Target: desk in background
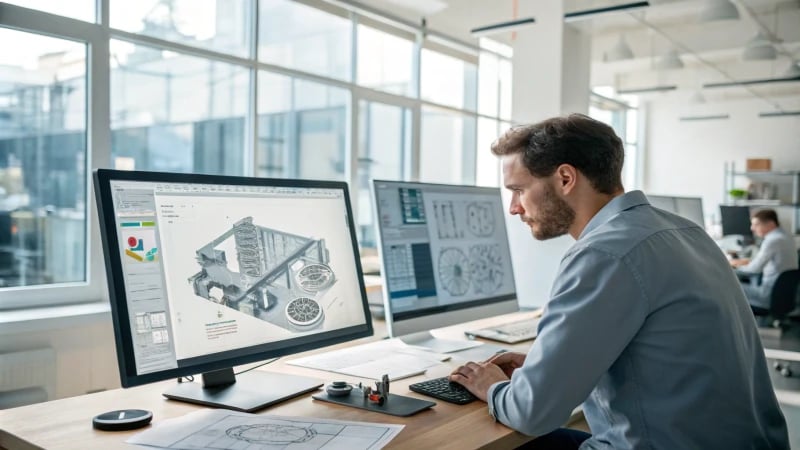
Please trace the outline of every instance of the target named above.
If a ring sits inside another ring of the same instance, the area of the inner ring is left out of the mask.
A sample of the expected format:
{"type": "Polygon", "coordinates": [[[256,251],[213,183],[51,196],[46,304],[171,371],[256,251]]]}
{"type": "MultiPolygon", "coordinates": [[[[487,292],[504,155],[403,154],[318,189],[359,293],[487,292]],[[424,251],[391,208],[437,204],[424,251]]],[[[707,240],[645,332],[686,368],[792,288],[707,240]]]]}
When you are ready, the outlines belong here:
{"type": "MultiPolygon", "coordinates": [[[[9,449],[127,449],[138,448],[123,442],[130,436],[142,430],[123,432],[106,432],[94,430],[90,421],[95,415],[112,410],[128,408],[146,409],[153,412],[154,422],[183,415],[204,407],[165,399],[161,393],[176,382],[170,380],[128,389],[118,389],[0,411],[0,446],[9,449]]],[[[489,415],[485,403],[478,401],[465,405],[456,405],[439,401],[433,408],[409,417],[396,417],[314,400],[307,394],[260,411],[259,414],[317,417],[344,420],[402,424],[406,427],[387,447],[393,449],[418,449],[422,448],[457,449],[481,448],[490,446],[494,449],[513,448],[531,439],[493,420],[489,415]]],[[[444,338],[464,339],[463,330],[495,325],[532,316],[533,312],[520,312],[435,330],[437,335],[444,338]]],[[[287,365],[285,361],[300,355],[292,355],[265,367],[265,370],[315,377],[327,383],[335,379],[346,379],[350,381],[368,381],[327,372],[287,365]]],[[[408,391],[408,384],[445,375],[458,365],[460,361],[450,361],[428,370],[427,374],[392,382],[392,393],[431,400],[427,397],[408,391]]],[[[374,320],[375,336],[306,353],[305,355],[361,344],[382,338],[386,334],[384,322],[374,320]]],[[[531,342],[504,346],[510,350],[526,351],[531,342]]],[[[582,414],[577,409],[569,423],[582,419],[582,414]]]]}

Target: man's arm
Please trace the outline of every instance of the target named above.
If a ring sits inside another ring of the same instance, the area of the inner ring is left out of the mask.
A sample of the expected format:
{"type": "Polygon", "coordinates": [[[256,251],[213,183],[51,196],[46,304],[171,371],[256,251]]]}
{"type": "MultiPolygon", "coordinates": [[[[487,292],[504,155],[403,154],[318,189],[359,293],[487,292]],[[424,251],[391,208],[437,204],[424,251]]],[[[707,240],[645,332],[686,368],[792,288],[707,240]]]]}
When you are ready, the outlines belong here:
{"type": "Polygon", "coordinates": [[[745,265],[738,267],[738,271],[749,273],[760,273],[763,271],[764,267],[776,254],[778,250],[776,241],[769,239],[765,239],[762,243],[761,248],[758,249],[756,256],[745,265]]]}
{"type": "Polygon", "coordinates": [[[641,327],[648,313],[648,300],[634,269],[618,257],[596,249],[582,248],[565,258],[554,285],[552,295],[540,324],[539,334],[521,368],[514,371],[510,382],[495,383],[488,391],[487,400],[495,417],[504,424],[529,435],[538,435],[549,432],[565,423],[573,409],[586,399],[601,377],[619,356],[641,327]]]}

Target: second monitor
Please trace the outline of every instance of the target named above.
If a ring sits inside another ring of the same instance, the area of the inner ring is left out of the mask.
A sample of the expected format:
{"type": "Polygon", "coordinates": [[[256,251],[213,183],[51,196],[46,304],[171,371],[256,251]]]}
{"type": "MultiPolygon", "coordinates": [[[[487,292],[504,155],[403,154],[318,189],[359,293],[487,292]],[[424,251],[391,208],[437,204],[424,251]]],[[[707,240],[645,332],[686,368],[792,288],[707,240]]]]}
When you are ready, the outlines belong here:
{"type": "Polygon", "coordinates": [[[387,325],[390,336],[395,337],[501,314],[517,311],[518,307],[501,195],[498,188],[374,180],[373,196],[377,218],[379,249],[387,325]]]}

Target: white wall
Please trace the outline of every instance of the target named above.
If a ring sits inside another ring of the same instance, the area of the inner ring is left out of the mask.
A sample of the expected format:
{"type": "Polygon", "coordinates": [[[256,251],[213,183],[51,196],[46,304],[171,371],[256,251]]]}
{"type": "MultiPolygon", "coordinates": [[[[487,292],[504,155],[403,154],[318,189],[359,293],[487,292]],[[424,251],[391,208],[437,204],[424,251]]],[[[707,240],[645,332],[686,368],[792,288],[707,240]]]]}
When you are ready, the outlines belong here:
{"type": "MultiPolygon", "coordinates": [[[[755,99],[716,103],[712,105],[688,105],[684,102],[663,100],[649,102],[647,106],[646,153],[644,160],[643,185],[646,193],[685,196],[702,196],[707,223],[712,213],[718,218],[718,205],[725,200],[724,177],[724,161],[733,161],[737,170],[744,171],[746,158],[772,158],[772,170],[800,170],[800,116],[792,116],[769,118],[759,118],[757,113],[771,110],[764,100],[755,99]],[[729,120],[679,121],[680,116],[729,114],[729,120]]],[[[746,187],[746,180],[738,180],[735,187],[746,187]]]]}

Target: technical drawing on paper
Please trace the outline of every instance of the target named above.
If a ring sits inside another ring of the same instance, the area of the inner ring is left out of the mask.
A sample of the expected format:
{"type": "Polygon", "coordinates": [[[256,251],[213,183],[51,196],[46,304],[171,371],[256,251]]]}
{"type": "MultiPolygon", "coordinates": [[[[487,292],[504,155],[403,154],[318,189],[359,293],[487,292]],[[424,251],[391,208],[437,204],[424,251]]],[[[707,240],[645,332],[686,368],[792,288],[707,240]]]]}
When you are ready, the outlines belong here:
{"type": "Polygon", "coordinates": [[[196,259],[202,270],[188,278],[195,294],[221,306],[233,309],[271,323],[291,331],[306,331],[319,327],[324,321],[324,311],[321,305],[321,298],[336,281],[335,274],[328,264],[330,259],[324,240],[300,236],[256,225],[251,217],[245,217],[235,223],[232,228],[196,251],[196,259]],[[229,261],[226,250],[236,252],[236,261],[229,261]]]}
{"type": "Polygon", "coordinates": [[[277,424],[258,424],[256,425],[239,425],[226,430],[226,435],[234,439],[252,444],[279,445],[284,445],[302,443],[306,442],[314,438],[318,434],[314,429],[291,425],[277,424]]]}
{"type": "Polygon", "coordinates": [[[469,250],[470,266],[473,287],[476,293],[490,294],[494,292],[503,285],[505,270],[503,266],[503,261],[498,244],[480,244],[471,246],[469,250]]]}
{"type": "Polygon", "coordinates": [[[464,232],[459,229],[459,224],[456,218],[455,207],[453,201],[447,200],[435,200],[432,202],[436,221],[437,233],[439,239],[458,239],[464,237],[464,232]]]}
{"type": "Polygon", "coordinates": [[[495,219],[491,202],[472,202],[467,205],[467,222],[468,228],[472,234],[478,237],[488,237],[494,235],[495,225],[495,219]]]}
{"type": "Polygon", "coordinates": [[[126,443],[173,449],[250,450],[287,449],[319,450],[323,448],[327,450],[377,450],[385,446],[403,429],[402,425],[332,420],[328,419],[266,415],[257,415],[219,409],[197,411],[178,418],[163,420],[159,425],[129,438],[126,443]]]}
{"type": "Polygon", "coordinates": [[[466,294],[470,285],[470,263],[467,257],[460,249],[453,247],[441,249],[438,259],[438,270],[439,278],[445,290],[453,296],[462,296],[466,294]]]}

